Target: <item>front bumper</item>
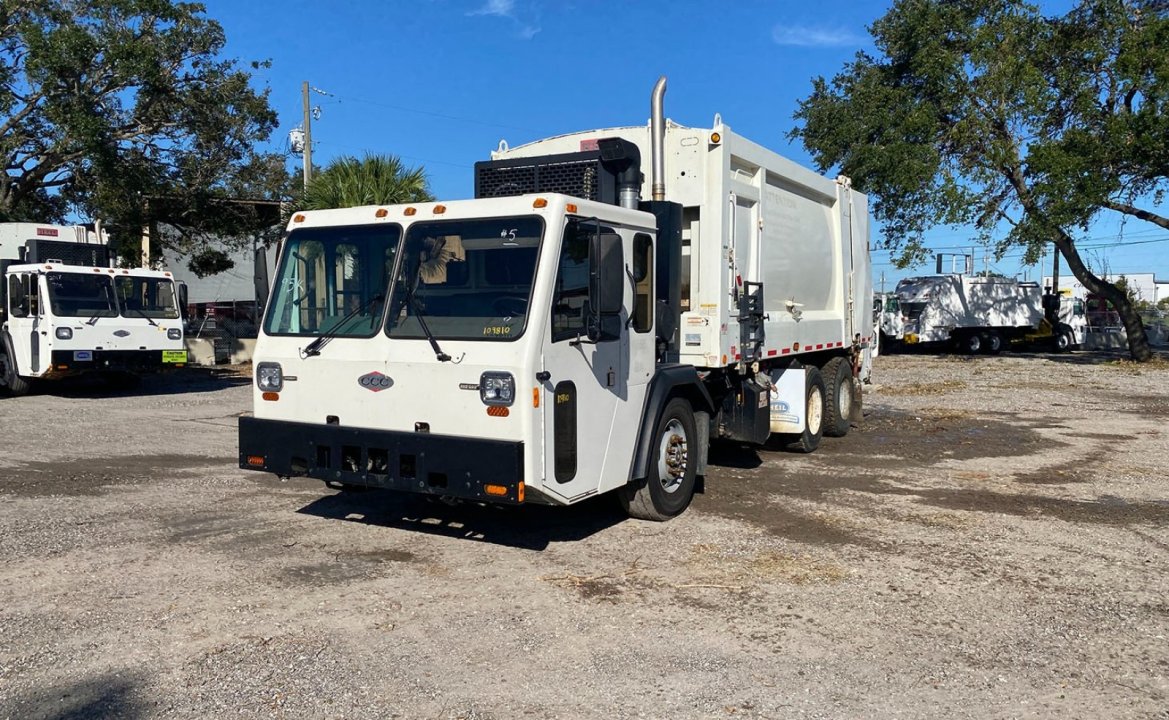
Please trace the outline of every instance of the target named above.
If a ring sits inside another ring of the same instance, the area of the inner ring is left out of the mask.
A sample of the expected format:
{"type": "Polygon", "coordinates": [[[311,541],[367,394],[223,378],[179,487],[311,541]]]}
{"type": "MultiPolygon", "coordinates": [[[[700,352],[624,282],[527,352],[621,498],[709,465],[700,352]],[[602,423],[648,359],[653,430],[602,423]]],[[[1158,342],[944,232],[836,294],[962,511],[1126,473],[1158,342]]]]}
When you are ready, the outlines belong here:
{"type": "Polygon", "coordinates": [[[184,367],[188,361],[187,350],[53,350],[51,354],[52,365],[49,372],[55,376],[75,374],[97,371],[121,371],[150,372],[168,368],[184,367]]]}
{"type": "Polygon", "coordinates": [[[306,476],[326,481],[496,503],[518,503],[524,501],[523,470],[523,442],[493,440],[282,421],[244,417],[239,419],[239,462],[242,469],[266,471],[283,476],[306,476]]]}

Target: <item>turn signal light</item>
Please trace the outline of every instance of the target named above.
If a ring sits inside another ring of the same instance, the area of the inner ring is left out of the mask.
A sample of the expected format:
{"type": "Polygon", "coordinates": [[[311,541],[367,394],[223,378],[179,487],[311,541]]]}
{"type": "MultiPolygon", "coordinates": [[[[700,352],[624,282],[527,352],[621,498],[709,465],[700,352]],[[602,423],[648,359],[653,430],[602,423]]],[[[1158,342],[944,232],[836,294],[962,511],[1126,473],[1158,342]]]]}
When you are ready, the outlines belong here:
{"type": "Polygon", "coordinates": [[[508,417],[510,413],[508,406],[489,406],[487,409],[487,415],[494,417],[508,417]]]}
{"type": "Polygon", "coordinates": [[[486,494],[494,496],[506,496],[507,492],[507,486],[491,484],[487,484],[483,487],[486,494]]]}
{"type": "Polygon", "coordinates": [[[262,467],[265,463],[265,459],[263,456],[249,455],[246,461],[249,466],[258,467],[262,467]]]}
{"type": "Polygon", "coordinates": [[[540,388],[534,386],[533,391],[533,408],[539,408],[540,404],[540,388]]]}
{"type": "Polygon", "coordinates": [[[525,486],[524,482],[520,481],[517,485],[517,501],[523,503],[525,498],[525,486]]]}
{"type": "Polygon", "coordinates": [[[275,392],[264,392],[261,396],[263,400],[268,401],[277,401],[279,398],[279,393],[275,392]]]}

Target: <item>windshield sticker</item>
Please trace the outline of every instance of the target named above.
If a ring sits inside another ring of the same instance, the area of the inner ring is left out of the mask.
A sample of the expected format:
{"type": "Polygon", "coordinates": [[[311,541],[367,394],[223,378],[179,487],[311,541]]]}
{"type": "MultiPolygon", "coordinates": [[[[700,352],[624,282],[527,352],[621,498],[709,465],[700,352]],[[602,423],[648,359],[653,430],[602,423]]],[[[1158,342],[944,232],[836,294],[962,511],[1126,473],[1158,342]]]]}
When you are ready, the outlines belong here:
{"type": "Polygon", "coordinates": [[[513,331],[513,327],[509,326],[488,326],[483,328],[483,336],[509,336],[513,331]]]}

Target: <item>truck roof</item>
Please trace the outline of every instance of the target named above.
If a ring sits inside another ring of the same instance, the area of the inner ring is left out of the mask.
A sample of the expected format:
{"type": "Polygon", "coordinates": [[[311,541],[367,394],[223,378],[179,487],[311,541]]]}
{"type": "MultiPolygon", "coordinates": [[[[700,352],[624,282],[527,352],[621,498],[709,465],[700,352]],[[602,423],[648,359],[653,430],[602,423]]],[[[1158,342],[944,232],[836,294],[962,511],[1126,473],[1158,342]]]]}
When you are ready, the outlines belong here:
{"type": "Polygon", "coordinates": [[[59,263],[37,263],[35,264],[12,264],[7,267],[7,272],[33,272],[37,273],[50,272],[59,272],[89,274],[106,274],[115,276],[149,277],[163,279],[174,279],[170,271],[161,271],[144,268],[108,268],[72,265],[59,263]]]}

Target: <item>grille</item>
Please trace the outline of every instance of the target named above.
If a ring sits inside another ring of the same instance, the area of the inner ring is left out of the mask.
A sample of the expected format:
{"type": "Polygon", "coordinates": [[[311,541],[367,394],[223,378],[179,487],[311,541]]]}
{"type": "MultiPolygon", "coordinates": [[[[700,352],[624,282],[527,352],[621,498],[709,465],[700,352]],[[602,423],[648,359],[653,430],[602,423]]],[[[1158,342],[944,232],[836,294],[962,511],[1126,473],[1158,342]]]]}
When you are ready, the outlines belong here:
{"type": "Polygon", "coordinates": [[[547,192],[561,193],[584,199],[605,202],[613,202],[615,183],[612,174],[602,168],[596,153],[583,153],[572,156],[560,156],[563,160],[550,156],[517,160],[491,161],[476,163],[476,197],[481,198],[514,196],[532,193],[547,192]]]}
{"type": "Polygon", "coordinates": [[[26,262],[33,263],[47,262],[51,260],[70,265],[106,267],[109,263],[109,249],[104,245],[42,240],[29,240],[26,262]]]}

